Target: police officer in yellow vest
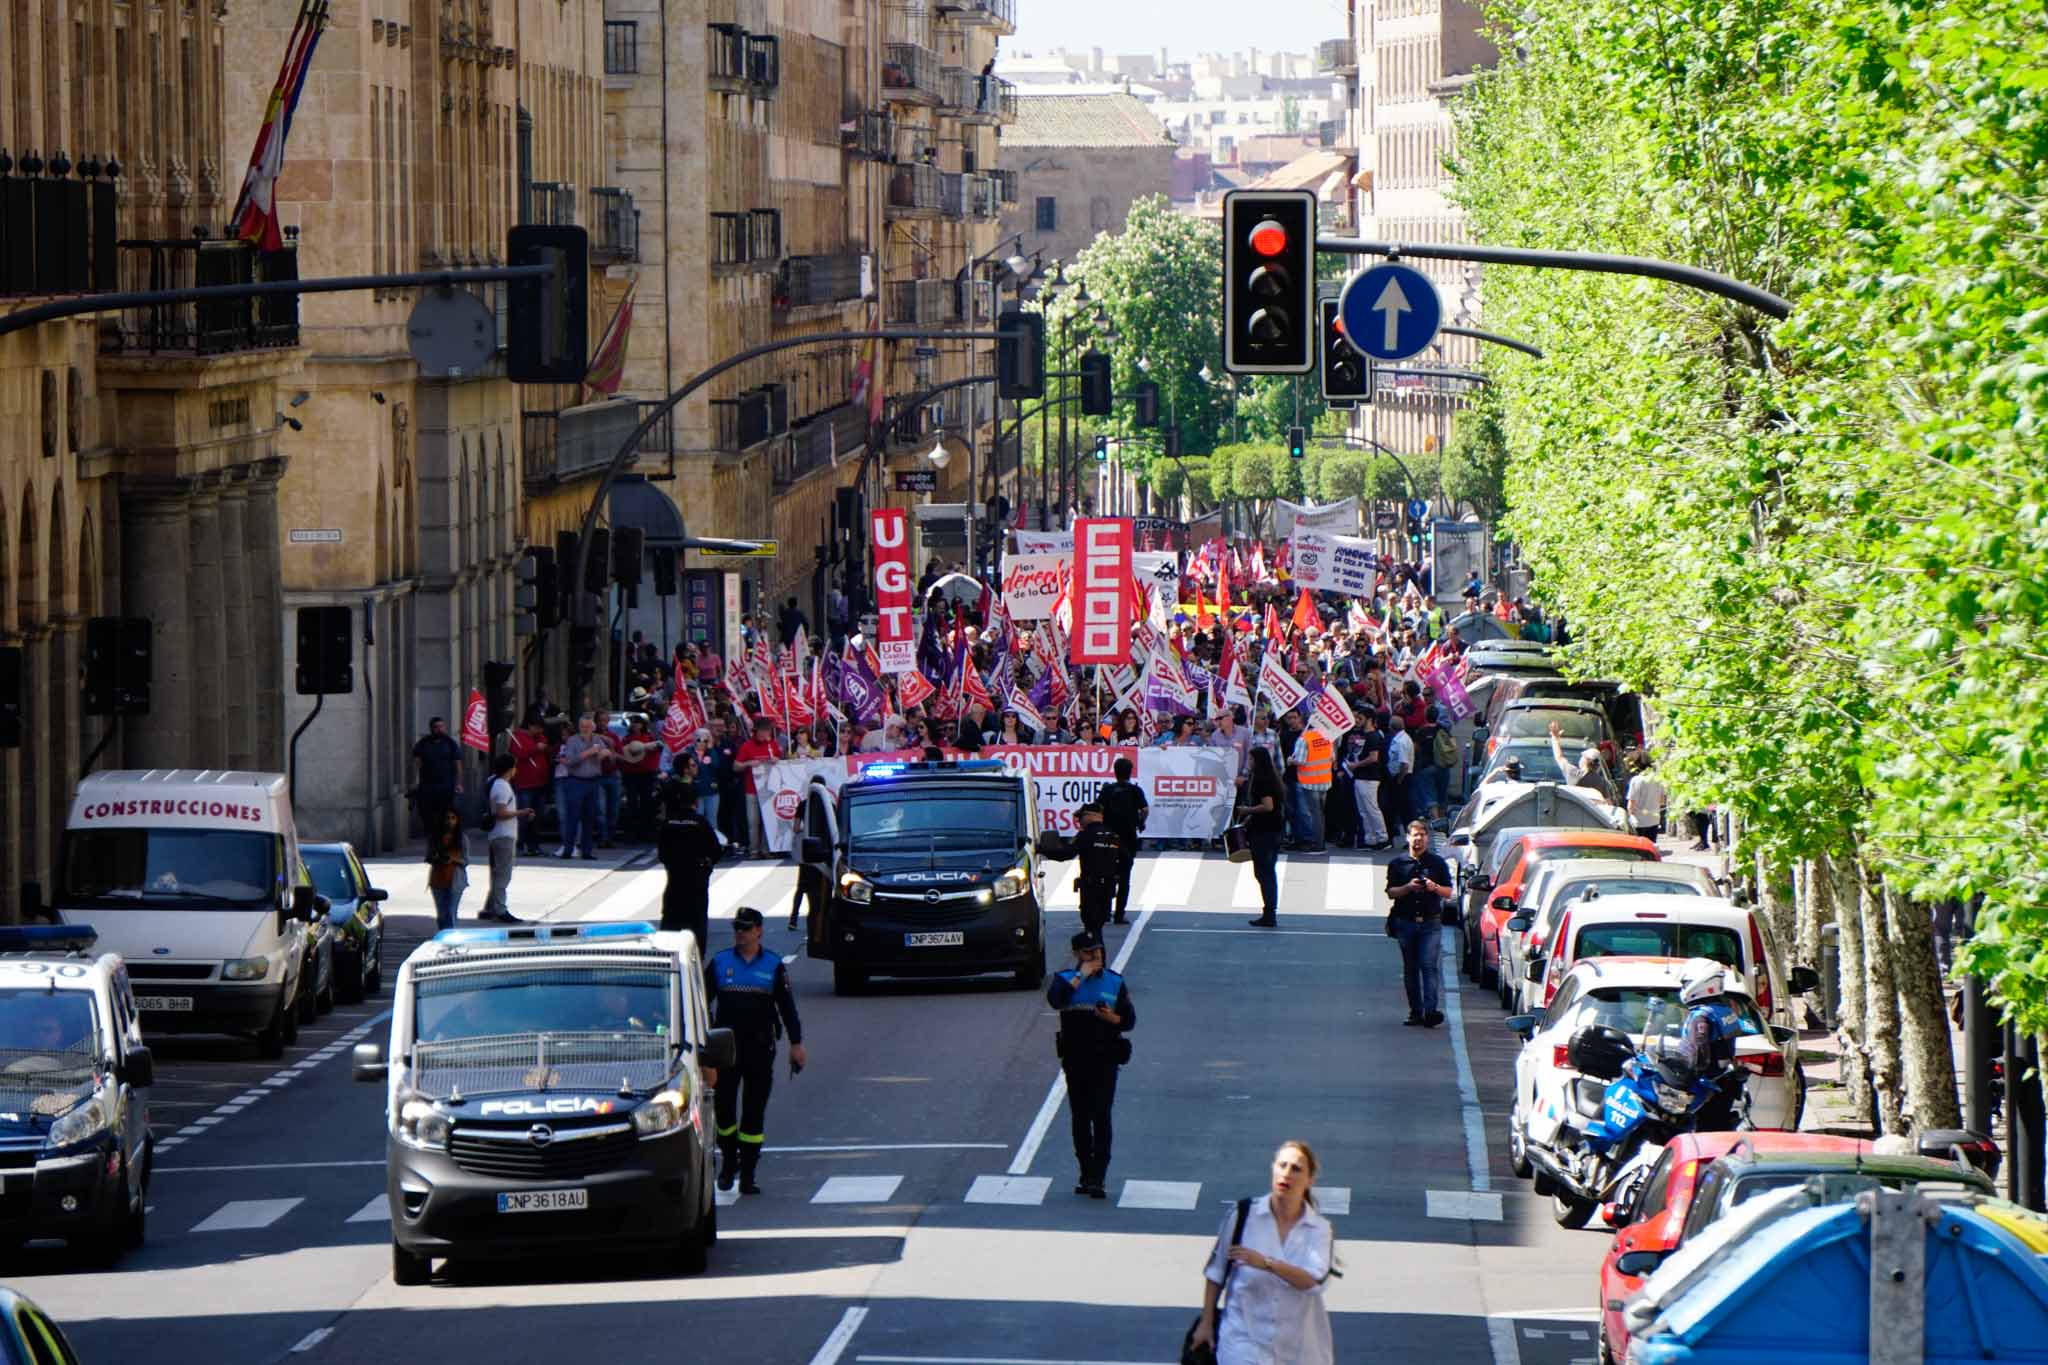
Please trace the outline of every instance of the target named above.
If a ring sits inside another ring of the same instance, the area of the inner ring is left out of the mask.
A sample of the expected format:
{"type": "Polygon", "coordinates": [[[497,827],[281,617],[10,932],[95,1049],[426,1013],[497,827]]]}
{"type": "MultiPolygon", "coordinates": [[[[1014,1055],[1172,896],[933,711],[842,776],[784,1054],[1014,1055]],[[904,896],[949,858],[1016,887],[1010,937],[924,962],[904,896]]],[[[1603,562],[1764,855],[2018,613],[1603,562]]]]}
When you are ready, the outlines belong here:
{"type": "Polygon", "coordinates": [[[1067,1084],[1073,1139],[1079,1172],[1075,1193],[1106,1199],[1106,1174],[1111,1154],[1111,1119],[1118,1069],[1132,1055],[1127,1034],[1135,1027],[1136,1015],[1125,980],[1105,965],[1106,952],[1099,934],[1085,929],[1071,938],[1077,965],[1052,976],[1046,999],[1061,1017],[1056,1043],[1067,1084]]]}
{"type": "Polygon", "coordinates": [[[720,1073],[713,1098],[720,1160],[718,1187],[729,1191],[737,1178],[742,1195],[760,1193],[755,1176],[765,1137],[765,1114],[772,1085],[777,1039],[785,1031],[789,1037],[792,1074],[801,1071],[807,1059],[796,1005],[783,958],[762,946],[763,916],[758,909],[740,906],[734,917],[734,946],[714,955],[705,966],[705,983],[712,1026],[732,1029],[737,1045],[737,1065],[720,1073]]]}
{"type": "Polygon", "coordinates": [[[1334,765],[1334,747],[1331,740],[1311,725],[1297,740],[1291,760],[1297,767],[1296,835],[1303,852],[1323,852],[1325,847],[1325,803],[1332,785],[1334,765]]]}

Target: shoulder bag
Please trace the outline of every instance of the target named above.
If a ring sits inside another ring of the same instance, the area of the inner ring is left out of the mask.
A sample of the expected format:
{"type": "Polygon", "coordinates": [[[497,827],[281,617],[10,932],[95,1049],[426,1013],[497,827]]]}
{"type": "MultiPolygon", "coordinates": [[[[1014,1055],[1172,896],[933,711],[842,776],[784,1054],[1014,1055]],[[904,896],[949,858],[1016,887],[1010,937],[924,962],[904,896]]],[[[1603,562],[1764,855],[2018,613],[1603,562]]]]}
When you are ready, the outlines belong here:
{"type": "MultiPolygon", "coordinates": [[[[1180,1357],[1181,1365],[1218,1365],[1214,1345],[1200,1346],[1194,1345],[1194,1337],[1201,1324],[1200,1312],[1185,1334],[1180,1357]]],[[[1249,1197],[1237,1201],[1236,1216],[1229,1247],[1234,1248],[1241,1243],[1251,1201],[1249,1197]]],[[[1226,1261],[1225,1275],[1219,1294],[1216,1315],[1216,1329],[1219,1336],[1230,1281],[1236,1267],[1235,1263],[1226,1261]]]]}
{"type": "Polygon", "coordinates": [[[1241,821],[1229,826],[1224,833],[1224,844],[1228,861],[1232,863],[1241,863],[1251,861],[1252,857],[1246,824],[1241,821]]]}

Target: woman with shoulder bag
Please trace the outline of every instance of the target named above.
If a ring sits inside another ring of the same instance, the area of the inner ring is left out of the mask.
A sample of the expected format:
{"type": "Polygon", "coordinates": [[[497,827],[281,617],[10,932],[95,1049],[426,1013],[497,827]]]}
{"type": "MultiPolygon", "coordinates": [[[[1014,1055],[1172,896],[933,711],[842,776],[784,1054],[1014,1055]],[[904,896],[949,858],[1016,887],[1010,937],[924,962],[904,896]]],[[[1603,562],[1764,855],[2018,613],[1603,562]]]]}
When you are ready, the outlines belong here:
{"type": "Polygon", "coordinates": [[[1204,1305],[1183,1346],[1183,1365],[1255,1365],[1259,1362],[1283,1361],[1293,1365],[1334,1365],[1333,1338],[1322,1286],[1335,1271],[1333,1226],[1314,1208],[1312,1189],[1320,1166],[1311,1148],[1301,1140],[1288,1140],[1274,1154],[1269,1195],[1241,1203],[1226,1214],[1204,1272],[1204,1305]]]}
{"type": "Polygon", "coordinates": [[[459,904],[467,885],[467,867],[470,857],[466,830],[459,810],[451,809],[444,814],[444,827],[430,838],[426,855],[430,868],[428,884],[434,902],[438,929],[455,928],[459,904]]]}

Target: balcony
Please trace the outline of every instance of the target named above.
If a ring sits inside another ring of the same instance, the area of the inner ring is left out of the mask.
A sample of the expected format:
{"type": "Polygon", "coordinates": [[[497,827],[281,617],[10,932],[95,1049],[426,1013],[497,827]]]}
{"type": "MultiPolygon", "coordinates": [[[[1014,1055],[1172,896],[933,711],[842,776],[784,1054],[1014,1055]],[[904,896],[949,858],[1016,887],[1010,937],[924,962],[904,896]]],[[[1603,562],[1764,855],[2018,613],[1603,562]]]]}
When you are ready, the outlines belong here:
{"type": "Polygon", "coordinates": [[[1019,203],[1017,173],[1013,170],[996,169],[985,173],[996,183],[999,202],[1003,207],[1014,207],[1019,203]]]}
{"type": "Polygon", "coordinates": [[[717,449],[722,452],[738,453],[749,450],[787,430],[787,388],[781,384],[769,384],[745,391],[734,398],[712,400],[717,449]]]}
{"type": "Polygon", "coordinates": [[[861,159],[879,162],[893,161],[897,126],[892,115],[882,111],[862,111],[842,128],[842,147],[861,159]]]}
{"type": "Polygon", "coordinates": [[[1015,31],[1015,0],[938,0],[937,9],[940,17],[961,25],[992,28],[1001,36],[1012,36],[1015,31]]]}
{"type": "Polygon", "coordinates": [[[941,171],[939,175],[939,196],[940,212],[942,216],[955,219],[965,218],[967,214],[965,187],[966,177],[961,174],[941,171]]]}
{"type": "MultiPolygon", "coordinates": [[[[102,352],[124,354],[182,353],[203,357],[299,345],[299,297],[287,294],[256,298],[154,305],[120,311],[118,329],[102,331],[102,352]]],[[[297,231],[287,229],[292,235],[281,250],[265,253],[240,240],[183,239],[160,241],[123,241],[119,243],[120,288],[123,292],[169,290],[297,279],[297,231]]]]}
{"type": "Polygon", "coordinates": [[[950,278],[892,282],[887,286],[886,315],[888,325],[931,327],[952,325],[961,319],[958,291],[950,278]]]}
{"type": "Polygon", "coordinates": [[[779,85],[779,40],[771,35],[751,33],[737,24],[716,23],[709,25],[709,83],[713,89],[759,96],[772,93],[779,85]]]}
{"type": "Polygon", "coordinates": [[[604,24],[604,70],[607,77],[631,77],[639,74],[638,32],[638,20],[606,20],[604,24]]]}
{"type": "Polygon", "coordinates": [[[715,268],[734,273],[755,273],[775,268],[781,260],[781,224],[779,210],[756,209],[744,212],[716,212],[712,213],[712,263],[715,268]]]}
{"type": "Polygon", "coordinates": [[[1337,74],[1356,71],[1358,64],[1354,42],[1347,37],[1319,42],[1316,49],[1316,68],[1319,73],[1337,74]]]}
{"type": "Polygon", "coordinates": [[[1016,88],[1011,82],[995,76],[981,76],[960,70],[948,71],[949,77],[957,78],[958,86],[948,99],[947,112],[955,113],[963,122],[991,126],[1014,123],[1018,114],[1016,88]]]}
{"type": "Polygon", "coordinates": [[[863,254],[856,252],[846,252],[833,255],[791,257],[783,261],[772,304],[777,312],[786,312],[798,308],[834,305],[862,298],[863,254]]]}
{"type": "Polygon", "coordinates": [[[639,212],[630,193],[614,187],[600,187],[592,190],[593,207],[589,249],[591,262],[601,264],[638,261],[639,257],[639,212]]]}
{"type": "Polygon", "coordinates": [[[936,166],[925,164],[897,165],[891,170],[886,213],[890,220],[909,218],[936,218],[939,214],[941,205],[940,172],[936,166]]]}
{"type": "MultiPolygon", "coordinates": [[[[644,417],[643,404],[629,398],[576,405],[580,385],[525,386],[521,390],[523,401],[537,403],[521,412],[521,458],[524,484],[529,491],[540,491],[603,471],[644,417]]],[[[636,449],[648,452],[648,443],[643,440],[636,449]]]]}
{"type": "Polygon", "coordinates": [[[121,259],[117,250],[117,162],[104,172],[99,161],[87,157],[77,168],[80,179],[68,179],[73,164],[61,157],[44,178],[45,162],[31,153],[18,164],[23,175],[10,175],[17,165],[0,150],[0,297],[108,292],[121,287],[121,259]]]}
{"type": "Polygon", "coordinates": [[[973,175],[964,177],[965,195],[969,217],[979,221],[990,221],[999,218],[1002,212],[999,189],[994,177],[985,175],[973,175]]]}
{"type": "Polygon", "coordinates": [[[936,53],[925,47],[908,43],[890,43],[885,46],[881,80],[886,99],[896,103],[926,106],[938,106],[943,96],[943,69],[936,53]]]}
{"type": "Polygon", "coordinates": [[[790,429],[788,442],[776,453],[772,479],[777,487],[786,487],[820,470],[831,468],[837,460],[863,448],[867,434],[866,409],[862,404],[846,403],[810,416],[790,429]]]}
{"type": "Polygon", "coordinates": [[[563,182],[534,182],[527,187],[525,211],[521,220],[525,225],[566,226],[576,224],[576,197],[574,185],[563,182]]]}

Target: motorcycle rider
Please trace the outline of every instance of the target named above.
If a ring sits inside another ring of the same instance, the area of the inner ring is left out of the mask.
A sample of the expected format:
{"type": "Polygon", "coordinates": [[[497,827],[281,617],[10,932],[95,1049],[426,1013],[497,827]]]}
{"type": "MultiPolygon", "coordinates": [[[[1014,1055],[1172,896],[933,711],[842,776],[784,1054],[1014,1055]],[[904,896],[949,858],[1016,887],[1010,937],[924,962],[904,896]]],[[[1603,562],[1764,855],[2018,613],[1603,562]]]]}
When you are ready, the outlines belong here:
{"type": "Polygon", "coordinates": [[[1680,999],[1687,1012],[1680,1033],[1680,1056],[1695,1077],[1716,1087],[1716,1093],[1698,1112],[1695,1131],[1733,1131],[1739,1124],[1738,1104],[1746,1077],[1736,1062],[1736,1040],[1745,1033],[1742,1016],[1729,988],[1727,971],[1720,963],[1696,958],[1690,965],[1680,999]]]}

